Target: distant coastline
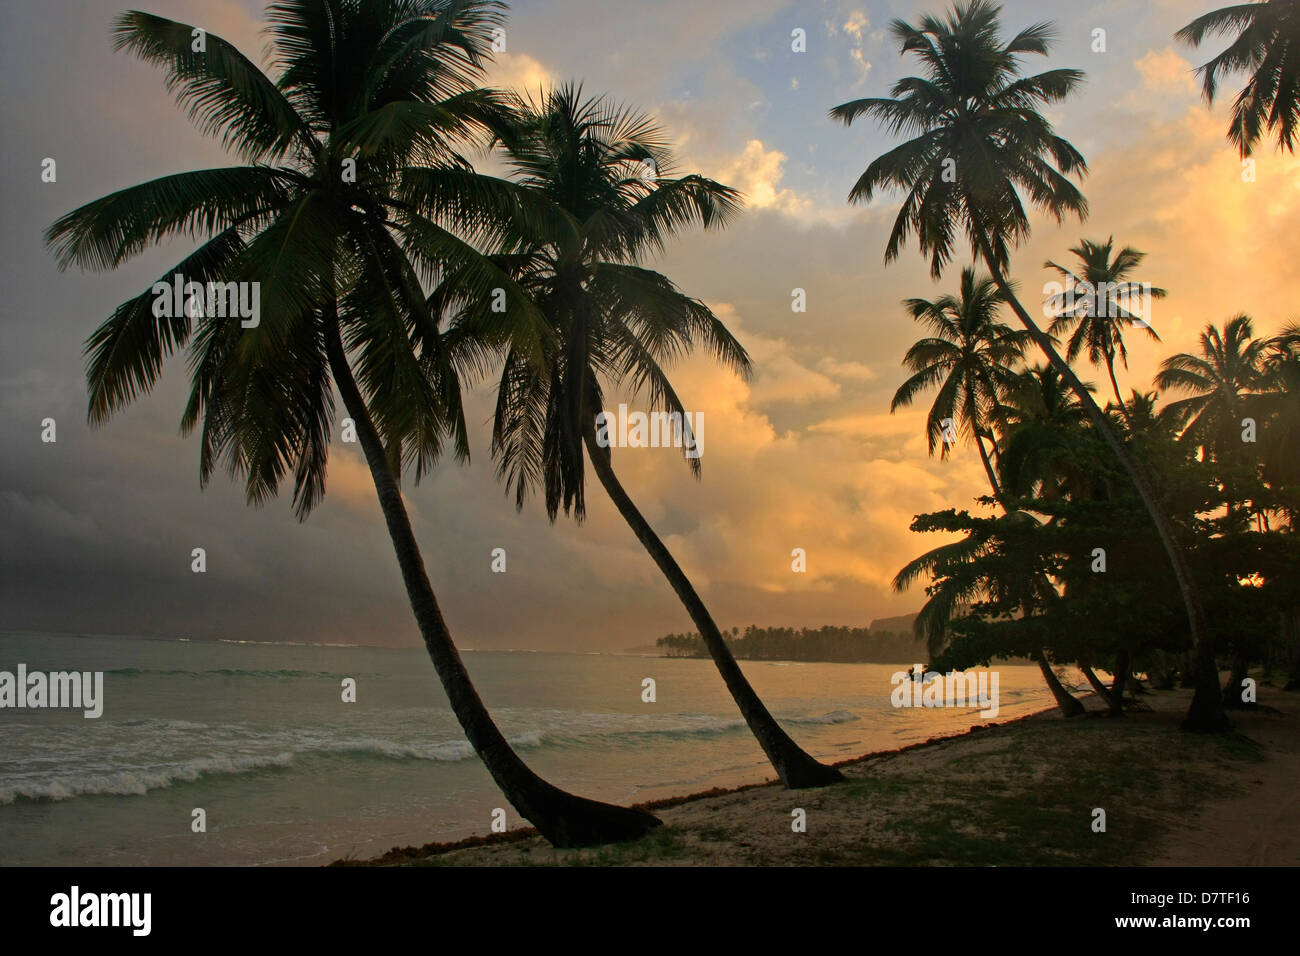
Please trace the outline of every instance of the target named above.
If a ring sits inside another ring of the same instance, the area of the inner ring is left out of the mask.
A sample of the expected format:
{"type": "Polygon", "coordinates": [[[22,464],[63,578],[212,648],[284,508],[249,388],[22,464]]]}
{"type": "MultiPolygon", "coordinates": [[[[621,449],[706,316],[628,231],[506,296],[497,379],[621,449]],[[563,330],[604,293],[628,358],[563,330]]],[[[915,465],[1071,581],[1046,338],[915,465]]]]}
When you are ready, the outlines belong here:
{"type": "MultiPolygon", "coordinates": [[[[738,660],[836,663],[914,663],[928,660],[929,652],[925,640],[916,636],[910,628],[914,615],[874,622],[868,627],[826,625],[816,628],[762,627],[751,625],[742,632],[737,628],[723,632],[724,641],[738,660]]],[[[679,658],[708,658],[709,653],[702,637],[696,632],[665,635],[657,640],[654,648],[659,656],[679,658]]]]}

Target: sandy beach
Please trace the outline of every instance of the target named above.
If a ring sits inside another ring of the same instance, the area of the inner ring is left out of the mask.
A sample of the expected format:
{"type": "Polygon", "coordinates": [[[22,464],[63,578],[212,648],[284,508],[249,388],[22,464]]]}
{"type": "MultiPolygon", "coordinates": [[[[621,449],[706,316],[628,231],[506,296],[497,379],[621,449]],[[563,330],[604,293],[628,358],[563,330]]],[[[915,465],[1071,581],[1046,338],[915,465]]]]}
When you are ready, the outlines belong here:
{"type": "Polygon", "coordinates": [[[378,859],[338,861],[343,865],[678,865],[1300,865],[1300,697],[1264,685],[1259,708],[1233,713],[1233,734],[1202,736],[1177,731],[1192,691],[1179,690],[1146,694],[1122,722],[1101,717],[1096,700],[1087,699],[1090,715],[1066,722],[1054,710],[885,753],[870,754],[841,763],[848,783],[817,791],[788,791],[773,783],[647,803],[665,823],[652,837],[632,844],[585,850],[555,850],[529,829],[449,844],[396,848],[378,859]],[[806,812],[806,832],[793,832],[794,810],[806,812]],[[1105,811],[1106,832],[1094,831],[1097,808],[1105,811]]]}

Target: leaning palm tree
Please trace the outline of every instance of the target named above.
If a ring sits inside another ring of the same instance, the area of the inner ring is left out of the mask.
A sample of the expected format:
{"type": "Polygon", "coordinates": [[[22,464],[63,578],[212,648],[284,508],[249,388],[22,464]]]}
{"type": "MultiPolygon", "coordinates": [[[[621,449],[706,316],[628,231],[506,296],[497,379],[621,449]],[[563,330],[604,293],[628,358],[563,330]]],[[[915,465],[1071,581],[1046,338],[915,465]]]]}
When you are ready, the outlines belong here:
{"type": "Polygon", "coordinates": [[[1197,652],[1197,691],[1183,726],[1206,731],[1228,726],[1220,701],[1211,634],[1184,552],[1145,475],[1077,376],[1015,295],[1008,276],[1011,249],[1029,236],[1030,223],[1023,199],[1060,222],[1068,214],[1084,217],[1088,203],[1068,177],[1086,173],[1084,157],[1055,131],[1039,110],[1064,100],[1083,81],[1081,71],[1063,68],[1025,76],[1020,65],[1024,55],[1046,55],[1052,32],[1048,23],[1034,24],[1004,43],[1000,37],[1000,8],[983,0],[959,3],[944,20],[928,14],[916,25],[896,19],[891,28],[903,51],[921,59],[925,76],[903,78],[894,85],[891,97],[854,100],[832,109],[831,116],[847,124],[862,116],[875,116],[894,132],[914,135],[872,162],[850,192],[850,202],[868,202],[884,189],[897,188],[906,193],[886,247],[885,262],[894,261],[913,232],[935,278],[939,278],[963,232],[975,256],[982,259],[1024,328],[1081,400],[1098,430],[1130,476],[1158,532],[1177,578],[1197,652]]]}
{"type": "MultiPolygon", "coordinates": [[[[202,284],[246,283],[260,294],[260,318],[248,327],[212,302],[162,305],[154,286],[118,307],[88,340],[89,421],[97,425],[154,385],[166,356],[188,350],[193,385],[181,425],[185,434],[199,427],[202,483],[222,464],[244,484],[250,504],[266,502],[292,470],[296,515],[303,521],[324,495],[336,387],[362,445],[421,635],[461,727],[508,800],[555,845],[581,845],[638,837],[659,824],[651,814],[576,797],[540,779],[515,753],[484,707],[451,638],[426,572],[399,487],[401,468],[412,467],[418,481],[450,443],[458,457],[468,452],[457,377],[422,289],[421,276],[455,275],[464,296],[486,296],[511,281],[448,225],[486,235],[518,205],[510,184],[475,175],[456,150],[509,116],[503,96],[476,88],[492,34],[502,20],[501,5],[473,0],[376,0],[324,3],[313,0],[284,0],[267,8],[277,79],[268,77],[228,43],[209,33],[198,51],[192,26],[139,12],[125,13],[115,24],[115,45],[165,69],[170,87],[198,125],[236,151],[246,165],[176,174],[113,193],[59,218],[46,233],[61,268],[113,269],[153,243],[179,234],[206,238],[201,246],[164,275],[159,285],[168,289],[175,275],[202,284]]],[[[527,326],[526,310],[511,313],[527,326]]]]}
{"type": "Polygon", "coordinates": [[[1295,0],[1262,0],[1240,3],[1202,15],[1177,32],[1176,38],[1196,48],[1211,35],[1238,34],[1227,48],[1197,69],[1202,79],[1202,92],[1207,104],[1213,104],[1220,82],[1230,74],[1249,73],[1249,78],[1235,100],[1227,136],[1244,158],[1250,155],[1266,130],[1276,134],[1278,146],[1293,152],[1300,119],[1300,3],[1295,0]]]}
{"type": "Polygon", "coordinates": [[[1150,315],[1138,316],[1131,309],[1135,297],[1163,298],[1168,294],[1163,288],[1142,286],[1128,279],[1147,254],[1130,246],[1114,251],[1114,241],[1111,237],[1104,243],[1084,239],[1071,250],[1078,263],[1072,269],[1049,260],[1044,266],[1056,271],[1068,283],[1071,293],[1083,289],[1085,294],[1062,293],[1049,299],[1047,306],[1056,316],[1049,330],[1054,335],[1069,334],[1066,359],[1073,363],[1085,349],[1092,365],[1105,365],[1118,408],[1128,425],[1133,425],[1121,394],[1115,374],[1115,359],[1119,358],[1127,369],[1127,351],[1122,333],[1128,328],[1144,328],[1152,339],[1160,341],[1150,322],[1150,315]]]}
{"type": "MultiPolygon", "coordinates": [[[[650,407],[664,414],[688,449],[693,441],[687,414],[664,368],[668,362],[700,344],[728,368],[747,374],[750,360],[742,346],[704,304],[682,293],[667,277],[640,264],[646,255],[659,251],[677,231],[689,225],[722,226],[739,207],[736,191],[697,175],[673,176],[672,156],[660,130],[649,118],[602,99],[584,99],[580,87],[564,85],[544,93],[540,103],[524,104],[519,128],[503,138],[503,155],[515,178],[547,212],[523,227],[496,259],[544,315],[549,344],[539,365],[507,346],[498,394],[492,441],[500,471],[519,508],[539,485],[552,522],[561,508],[581,521],[585,515],[584,449],[603,488],[683,602],[741,712],[783,783],[790,787],[820,786],[843,779],[840,773],[809,756],[782,729],[750,685],[693,585],[617,479],[608,442],[602,443],[597,422],[605,393],[602,381],[647,394],[650,407]]],[[[482,302],[460,312],[457,328],[469,328],[486,315],[482,302]]],[[[698,476],[699,453],[687,461],[698,476]]]]}
{"type": "Polygon", "coordinates": [[[1027,335],[1003,324],[996,314],[1006,298],[990,277],[976,275],[973,266],[962,270],[959,293],[930,300],[911,298],[903,303],[910,314],[933,334],[911,346],[902,362],[913,374],[896,390],[889,411],[910,405],[923,389],[939,386],[927,419],[928,449],[932,456],[937,445],[942,444],[941,458],[948,456],[952,444],[945,422],[952,423],[952,431],[973,436],[994,497],[1002,493],[984,440],[1003,394],[1016,380],[1012,367],[1023,358],[1027,335]]]}

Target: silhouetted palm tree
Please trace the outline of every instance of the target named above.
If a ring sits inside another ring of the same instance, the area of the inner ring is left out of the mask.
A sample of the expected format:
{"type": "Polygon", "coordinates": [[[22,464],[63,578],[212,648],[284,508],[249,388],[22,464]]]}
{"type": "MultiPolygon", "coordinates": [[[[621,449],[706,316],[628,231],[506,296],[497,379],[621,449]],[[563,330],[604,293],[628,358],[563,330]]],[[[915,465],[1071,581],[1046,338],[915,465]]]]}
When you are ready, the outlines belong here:
{"type": "Polygon", "coordinates": [[[924,324],[933,335],[912,345],[902,363],[913,373],[896,391],[889,410],[909,406],[923,389],[939,386],[927,419],[928,448],[932,455],[938,443],[942,444],[941,459],[949,454],[951,443],[945,436],[945,420],[952,422],[954,432],[973,436],[995,498],[1002,493],[983,440],[1004,391],[1015,381],[1014,365],[1022,359],[1028,336],[999,322],[997,312],[1006,299],[991,278],[977,276],[973,267],[962,270],[959,294],[942,296],[932,301],[913,297],[903,303],[913,318],[924,324]]]}
{"type": "Polygon", "coordinates": [[[1154,381],[1159,388],[1194,393],[1190,396],[1169,403],[1164,412],[1181,427],[1181,438],[1218,455],[1241,447],[1240,434],[1250,395],[1264,388],[1266,379],[1263,363],[1268,345],[1267,340],[1255,339],[1252,320],[1243,313],[1228,321],[1222,330],[1210,323],[1200,335],[1200,355],[1178,353],[1165,359],[1154,381]]]}
{"type": "MultiPolygon", "coordinates": [[[[1090,468],[1078,458],[1079,433],[1089,420],[1086,411],[1053,367],[1039,364],[1020,373],[1006,392],[998,417],[1002,440],[1001,461],[1001,483],[1009,495],[1020,496],[1034,494],[1050,502],[1075,493],[1090,480],[1090,468]]],[[[1084,385],[1092,391],[1091,382],[1084,385]]]]}
{"type": "Polygon", "coordinates": [[[1070,333],[1066,354],[1067,361],[1074,362],[1085,349],[1092,365],[1105,365],[1119,410],[1129,425],[1129,414],[1119,390],[1114,369],[1116,356],[1127,366],[1127,352],[1123,337],[1124,330],[1135,326],[1145,329],[1152,339],[1160,341],[1150,322],[1151,315],[1138,316],[1130,310],[1134,297],[1165,298],[1166,290],[1156,287],[1146,288],[1128,279],[1145,257],[1145,253],[1128,246],[1114,252],[1114,240],[1111,236],[1105,243],[1083,240],[1071,250],[1079,264],[1071,269],[1048,260],[1044,265],[1060,274],[1074,294],[1067,292],[1049,299],[1047,306],[1056,316],[1048,331],[1055,336],[1070,333]]]}
{"type": "MultiPolygon", "coordinates": [[[[561,508],[581,521],[585,514],[584,447],[602,486],[684,604],[747,723],[782,780],[789,787],[821,786],[842,779],[840,772],[817,762],[786,734],[751,687],[690,580],[626,492],[613,469],[611,449],[600,443],[596,418],[603,408],[603,380],[647,394],[650,408],[678,417],[684,446],[692,442],[690,419],[664,369],[666,363],[700,345],[728,368],[747,375],[750,361],[740,344],[704,304],[682,293],[668,278],[639,264],[687,225],[722,226],[738,207],[736,191],[697,175],[673,176],[671,153],[660,129],[647,117],[602,99],[584,99],[580,88],[568,84],[547,92],[540,103],[524,105],[520,127],[503,139],[505,161],[542,211],[495,258],[544,315],[547,345],[541,364],[507,346],[494,421],[493,448],[517,506],[539,485],[552,522],[561,508]]],[[[463,310],[457,326],[469,330],[486,316],[481,302],[463,310]]],[[[699,457],[687,457],[694,472],[699,473],[699,457]]]]}
{"type": "Polygon", "coordinates": [[[913,137],[873,161],[851,190],[850,201],[865,202],[889,187],[906,193],[885,250],[885,262],[893,261],[913,232],[937,279],[950,261],[961,232],[985,264],[1022,324],[1087,409],[1094,424],[1130,476],[1158,532],[1177,579],[1197,651],[1197,691],[1183,726],[1196,730],[1222,729],[1228,725],[1220,700],[1211,633],[1183,550],[1144,473],[1070,367],[1014,294],[1007,273],[1011,248],[1029,236],[1030,226],[1023,198],[1060,222],[1068,213],[1083,217],[1087,201],[1067,177],[1086,173],[1085,160],[1072,145],[1056,134],[1039,109],[1063,101],[1082,81],[1082,72],[1064,68],[1026,76],[1020,68],[1023,55],[1046,55],[1052,31],[1047,24],[1033,24],[1005,43],[1000,39],[1000,8],[983,0],[959,3],[946,19],[925,15],[916,26],[898,19],[890,26],[904,53],[913,53],[922,61],[924,76],[905,77],[894,85],[891,97],[854,100],[832,109],[831,115],[847,124],[862,116],[874,116],[892,131],[913,137]]]}
{"type": "Polygon", "coordinates": [[[196,53],[192,26],[133,11],[117,20],[114,44],[166,69],[169,86],[195,122],[237,152],[247,165],[172,175],[111,194],[60,218],[46,234],[61,267],[115,268],[156,241],[178,235],[208,236],[203,245],[162,277],[205,283],[260,282],[260,323],[250,328],[214,309],[177,308],[171,317],[158,317],[152,288],[120,306],[87,342],[91,422],[98,424],[153,386],[167,355],[188,348],[193,380],[182,431],[201,427],[201,477],[205,484],[219,463],[244,482],[250,504],[268,500],[292,470],[297,517],[304,519],[324,494],[336,386],[364,451],[421,635],[461,726],[507,799],[555,845],[579,845],[631,838],[659,825],[651,814],[576,797],[540,779],[517,755],[485,710],[449,634],[425,570],[398,484],[402,465],[413,467],[418,480],[451,441],[457,455],[468,454],[458,382],[419,279],[454,273],[460,295],[485,297],[511,280],[467,243],[465,235],[490,234],[518,204],[512,185],[475,174],[456,148],[509,116],[503,97],[476,87],[491,39],[502,18],[500,5],[469,0],[368,0],[365,4],[285,0],[267,8],[278,81],[267,77],[229,43],[209,33],[196,53]]]}
{"type": "Polygon", "coordinates": [[[1176,38],[1196,48],[1209,36],[1237,33],[1230,46],[1199,68],[1205,101],[1212,105],[1220,82],[1230,74],[1249,73],[1249,79],[1234,101],[1228,137],[1243,157],[1250,155],[1266,129],[1276,134],[1279,147],[1293,152],[1300,115],[1300,3],[1295,0],[1265,0],[1235,4],[1202,15],[1177,32],[1176,38]]]}
{"type": "MultiPolygon", "coordinates": [[[[939,654],[948,639],[950,622],[968,612],[976,604],[995,595],[1023,595],[1023,605],[1031,615],[1037,607],[1059,601],[1059,596],[1049,577],[1029,569],[1014,570],[1004,562],[996,567],[980,561],[996,552],[1000,529],[1022,529],[1042,524],[1037,516],[1021,509],[1006,512],[978,532],[969,530],[963,538],[940,546],[909,561],[896,575],[890,586],[895,592],[902,593],[923,576],[929,577],[932,583],[926,587],[927,598],[913,624],[914,633],[927,641],[927,649],[932,656],[939,654]]],[[[1083,715],[1085,708],[1061,683],[1042,648],[1029,651],[1063,715],[1068,718],[1083,715]]]]}

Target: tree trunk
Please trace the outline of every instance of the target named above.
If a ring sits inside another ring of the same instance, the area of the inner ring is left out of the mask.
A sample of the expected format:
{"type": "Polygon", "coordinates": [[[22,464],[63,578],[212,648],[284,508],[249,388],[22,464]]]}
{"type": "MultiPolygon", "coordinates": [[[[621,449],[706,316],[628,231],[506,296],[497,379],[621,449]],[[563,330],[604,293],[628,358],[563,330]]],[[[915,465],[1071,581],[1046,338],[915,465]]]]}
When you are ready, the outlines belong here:
{"type": "Polygon", "coordinates": [[[668,580],[690,615],[725,683],[748,725],[783,783],[788,788],[819,787],[844,780],[843,775],[837,769],[823,765],[800,748],[781,728],[748,682],[701,599],[671,554],[633,503],[613,471],[611,451],[597,443],[594,419],[584,416],[583,437],[588,453],[601,484],[627,523],[668,580]]]}
{"type": "Polygon", "coordinates": [[[1141,468],[1114,432],[1106,418],[1067,362],[1059,355],[1046,335],[1033,320],[1013,292],[986,238],[981,236],[978,240],[982,254],[994,280],[1017,316],[1053,366],[1074,392],[1103,438],[1115,454],[1130,477],[1155,526],[1171,564],[1187,613],[1193,643],[1195,694],[1182,726],[1185,730],[1201,732],[1221,731],[1231,727],[1223,707],[1212,635],[1184,553],[1141,468]]]}
{"type": "Polygon", "coordinates": [[[1100,701],[1105,702],[1109,701],[1109,690],[1096,674],[1090,665],[1081,659],[1077,663],[1094,692],[1100,701]]]}
{"type": "Polygon", "coordinates": [[[1242,654],[1234,654],[1229,679],[1222,692],[1224,708],[1243,709],[1249,708],[1254,705],[1242,700],[1243,690],[1243,684],[1248,675],[1248,661],[1242,654]]]}
{"type": "Polygon", "coordinates": [[[1108,695],[1109,707],[1108,716],[1114,718],[1123,717],[1123,694],[1128,676],[1130,657],[1128,650],[1122,649],[1117,653],[1112,686],[1108,695]]]}
{"type": "MultiPolygon", "coordinates": [[[[996,476],[980,435],[976,433],[975,437],[980,457],[991,487],[994,497],[1001,502],[1002,496],[1001,488],[996,476]]],[[[1006,510],[1004,505],[1003,510],[1006,510]]]]}
{"type": "Polygon", "coordinates": [[[1109,377],[1116,400],[1118,406],[1131,434],[1133,433],[1133,423],[1132,418],[1120,394],[1117,381],[1114,370],[1114,360],[1113,355],[1108,353],[1106,359],[1106,364],[1109,377]]]}
{"type": "Polygon", "coordinates": [[[1086,713],[1084,706],[1065,689],[1055,674],[1042,650],[1038,650],[1034,656],[1036,662],[1064,717],[1069,718],[1082,715],[1086,713]]]}
{"type": "Polygon", "coordinates": [[[637,839],[662,823],[645,811],[616,806],[579,797],[555,787],[536,775],[516,754],[493,721],[473,685],[446,626],[426,572],[405,506],[379,435],[347,363],[336,316],[331,309],[323,331],[330,367],[347,411],[353,419],[393,544],[414,615],[428,652],[456,716],[472,746],[509,802],[556,847],[584,846],[637,839]]]}

